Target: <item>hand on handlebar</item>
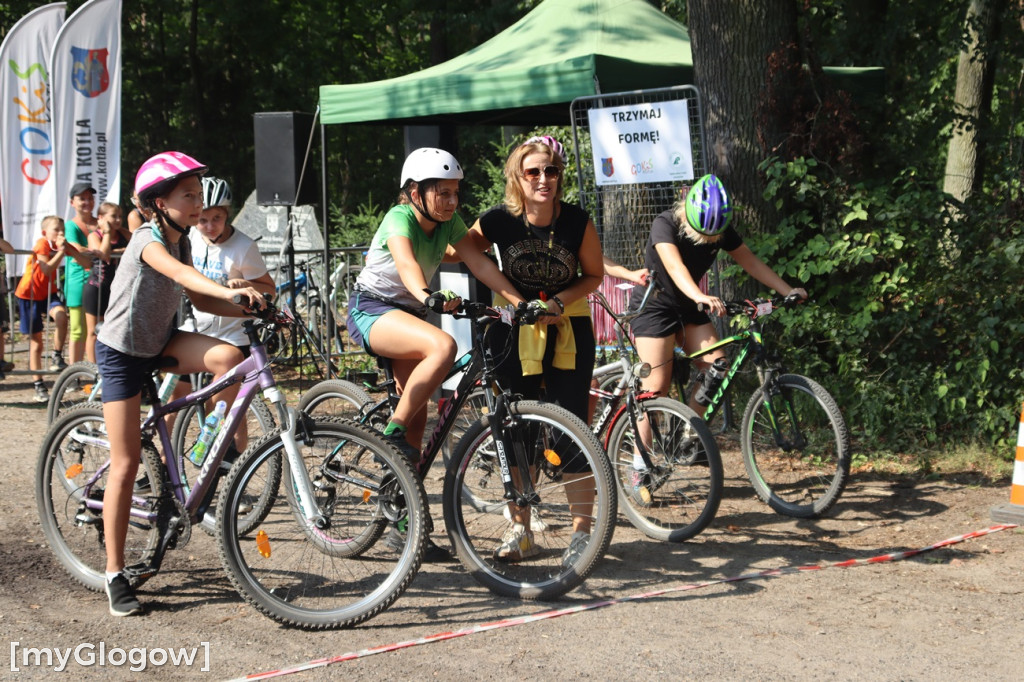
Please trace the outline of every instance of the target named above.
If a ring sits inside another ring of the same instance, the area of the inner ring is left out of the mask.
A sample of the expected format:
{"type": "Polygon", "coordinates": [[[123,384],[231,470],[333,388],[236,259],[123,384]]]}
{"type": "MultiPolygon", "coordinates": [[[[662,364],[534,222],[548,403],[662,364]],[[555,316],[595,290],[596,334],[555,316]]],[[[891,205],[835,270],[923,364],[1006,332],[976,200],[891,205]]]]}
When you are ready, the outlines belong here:
{"type": "Polygon", "coordinates": [[[726,314],[726,308],[724,303],[720,298],[708,295],[704,295],[696,300],[698,310],[721,317],[726,314]]]}
{"type": "Polygon", "coordinates": [[[261,293],[252,287],[245,287],[238,289],[228,289],[228,293],[227,300],[242,307],[247,312],[252,312],[265,309],[267,306],[267,301],[261,293]]]}
{"type": "Polygon", "coordinates": [[[427,308],[436,313],[449,313],[458,309],[462,301],[461,297],[451,290],[446,289],[434,292],[426,290],[429,295],[424,299],[423,303],[427,308]]]}

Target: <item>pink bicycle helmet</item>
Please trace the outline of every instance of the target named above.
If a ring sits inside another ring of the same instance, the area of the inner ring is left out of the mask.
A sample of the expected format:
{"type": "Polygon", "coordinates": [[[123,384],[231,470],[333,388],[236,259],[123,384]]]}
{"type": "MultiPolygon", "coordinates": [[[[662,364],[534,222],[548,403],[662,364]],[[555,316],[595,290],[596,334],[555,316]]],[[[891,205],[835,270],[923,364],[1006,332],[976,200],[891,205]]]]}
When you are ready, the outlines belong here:
{"type": "Polygon", "coordinates": [[[566,155],[563,146],[556,139],[551,136],[536,136],[528,139],[522,144],[541,143],[546,145],[554,151],[562,160],[563,164],[567,163],[566,155]]]}
{"type": "Polygon", "coordinates": [[[204,175],[209,168],[182,152],[168,151],[154,156],[143,163],[139,169],[135,182],[135,193],[144,204],[149,202],[164,191],[171,183],[190,175],[204,175]]]}

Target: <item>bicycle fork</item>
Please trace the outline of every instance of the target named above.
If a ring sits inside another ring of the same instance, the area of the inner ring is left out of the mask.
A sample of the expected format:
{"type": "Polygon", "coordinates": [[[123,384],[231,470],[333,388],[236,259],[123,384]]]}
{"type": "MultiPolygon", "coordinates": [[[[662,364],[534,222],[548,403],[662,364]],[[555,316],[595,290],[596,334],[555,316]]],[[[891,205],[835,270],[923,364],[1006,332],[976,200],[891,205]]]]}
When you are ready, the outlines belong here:
{"type": "MultiPolygon", "coordinates": [[[[287,456],[295,498],[301,513],[306,522],[319,530],[325,530],[329,524],[316,503],[312,485],[306,467],[299,449],[297,436],[302,418],[297,410],[286,406],[278,389],[274,387],[263,390],[264,394],[270,402],[275,405],[280,423],[287,424],[287,428],[281,430],[280,436],[287,456]]],[[[302,430],[304,435],[306,430],[303,425],[302,430]]]]}
{"type": "Polygon", "coordinates": [[[540,499],[534,487],[523,439],[519,438],[509,442],[508,431],[515,428],[515,424],[505,427],[504,422],[509,412],[506,400],[499,400],[495,410],[488,415],[497,454],[504,490],[503,498],[522,508],[539,504],[540,499]],[[508,452],[514,453],[517,470],[521,483],[518,489],[511,474],[508,458],[508,452]]]}

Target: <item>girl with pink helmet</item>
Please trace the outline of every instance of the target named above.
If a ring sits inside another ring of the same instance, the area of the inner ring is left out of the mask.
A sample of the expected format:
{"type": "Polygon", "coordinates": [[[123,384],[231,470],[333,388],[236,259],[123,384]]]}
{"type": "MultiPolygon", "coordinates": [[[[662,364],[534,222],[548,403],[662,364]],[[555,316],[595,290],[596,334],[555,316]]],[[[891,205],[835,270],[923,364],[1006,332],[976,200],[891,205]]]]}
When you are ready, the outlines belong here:
{"type": "MultiPolygon", "coordinates": [[[[209,371],[218,377],[243,359],[240,349],[216,339],[176,329],[175,316],[183,289],[196,308],[219,315],[242,316],[244,311],[230,301],[237,294],[244,294],[250,307],[263,306],[263,296],[251,287],[232,289],[209,280],[193,268],[187,240],[182,237],[198,222],[203,208],[203,193],[200,178],[208,168],[181,152],[165,152],[148,159],[138,171],[134,188],[140,204],[152,211],[152,220],[137,230],[127,246],[111,285],[110,303],[96,343],[97,362],[103,381],[103,411],[110,442],[111,462],[104,498],[103,522],[106,541],[107,592],[112,616],[128,616],[142,611],[124,571],[124,552],[132,493],[140,458],[141,441],[140,430],[141,388],[160,356],[170,363],[166,371],[180,375],[209,371]]],[[[231,403],[238,386],[217,396],[231,403]]]]}

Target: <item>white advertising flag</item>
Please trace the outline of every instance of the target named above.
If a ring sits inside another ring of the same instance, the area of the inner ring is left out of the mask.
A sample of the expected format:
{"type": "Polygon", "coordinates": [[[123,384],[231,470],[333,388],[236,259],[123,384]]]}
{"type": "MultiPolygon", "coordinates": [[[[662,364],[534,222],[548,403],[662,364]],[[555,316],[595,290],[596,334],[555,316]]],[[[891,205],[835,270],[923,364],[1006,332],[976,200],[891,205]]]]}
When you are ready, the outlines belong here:
{"type": "MultiPolygon", "coordinates": [[[[16,249],[30,251],[39,234],[41,218],[52,212],[54,186],[51,114],[48,87],[48,69],[51,50],[65,15],[66,4],[62,2],[39,7],[26,15],[10,29],[0,46],[0,89],[3,104],[0,109],[0,191],[4,236],[16,249]]],[[[7,256],[7,273],[12,276],[19,276],[23,270],[26,256],[7,256]]]]}
{"type": "Polygon", "coordinates": [[[54,44],[51,61],[54,164],[56,199],[53,211],[66,219],[74,214],[67,194],[76,183],[85,182],[95,187],[97,203],[107,201],[120,203],[121,84],[121,0],[91,0],[79,8],[63,25],[54,44]]]}
{"type": "Polygon", "coordinates": [[[617,185],[643,183],[687,181],[694,178],[687,100],[642,103],[615,107],[589,109],[588,113],[595,176],[597,185],[617,185]]]}

